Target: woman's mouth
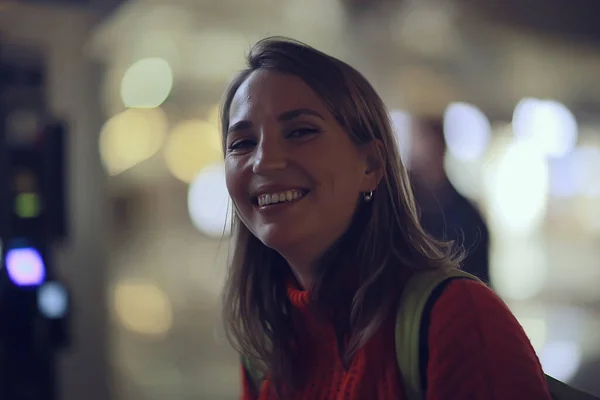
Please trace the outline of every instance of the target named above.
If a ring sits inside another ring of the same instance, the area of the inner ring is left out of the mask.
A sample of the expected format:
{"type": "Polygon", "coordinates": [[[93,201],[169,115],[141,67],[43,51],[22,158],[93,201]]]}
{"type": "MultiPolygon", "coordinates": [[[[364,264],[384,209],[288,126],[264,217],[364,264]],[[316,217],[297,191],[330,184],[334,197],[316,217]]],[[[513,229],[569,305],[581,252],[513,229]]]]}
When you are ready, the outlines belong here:
{"type": "Polygon", "coordinates": [[[307,195],[309,191],[300,189],[294,189],[275,193],[271,193],[263,194],[255,198],[255,204],[259,207],[266,207],[277,204],[293,202],[301,199],[307,195]]]}

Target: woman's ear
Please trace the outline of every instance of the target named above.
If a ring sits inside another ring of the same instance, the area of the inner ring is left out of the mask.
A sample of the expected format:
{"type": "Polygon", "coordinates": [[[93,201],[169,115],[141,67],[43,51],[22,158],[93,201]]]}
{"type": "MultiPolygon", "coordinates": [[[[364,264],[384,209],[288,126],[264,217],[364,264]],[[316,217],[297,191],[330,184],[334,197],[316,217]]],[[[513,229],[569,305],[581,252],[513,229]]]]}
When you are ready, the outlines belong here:
{"type": "Polygon", "coordinates": [[[386,157],[382,140],[374,139],[363,145],[362,149],[366,162],[364,187],[364,191],[367,192],[374,191],[383,177],[385,170],[385,161],[386,157]]]}

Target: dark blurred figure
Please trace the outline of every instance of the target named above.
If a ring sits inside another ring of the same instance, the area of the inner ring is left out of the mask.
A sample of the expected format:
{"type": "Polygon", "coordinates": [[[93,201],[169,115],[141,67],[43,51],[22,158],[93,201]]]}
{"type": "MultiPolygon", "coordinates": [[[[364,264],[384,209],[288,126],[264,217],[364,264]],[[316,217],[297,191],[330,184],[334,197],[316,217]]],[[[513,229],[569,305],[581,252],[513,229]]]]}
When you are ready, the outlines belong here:
{"type": "Polygon", "coordinates": [[[477,209],[468,200],[458,193],[450,183],[444,170],[444,158],[446,146],[443,131],[443,121],[439,119],[420,119],[414,126],[411,143],[410,170],[417,203],[421,213],[421,222],[425,230],[439,240],[452,240],[459,244],[464,246],[467,252],[467,257],[463,263],[463,269],[467,272],[473,274],[489,284],[489,236],[487,226],[477,209]]]}

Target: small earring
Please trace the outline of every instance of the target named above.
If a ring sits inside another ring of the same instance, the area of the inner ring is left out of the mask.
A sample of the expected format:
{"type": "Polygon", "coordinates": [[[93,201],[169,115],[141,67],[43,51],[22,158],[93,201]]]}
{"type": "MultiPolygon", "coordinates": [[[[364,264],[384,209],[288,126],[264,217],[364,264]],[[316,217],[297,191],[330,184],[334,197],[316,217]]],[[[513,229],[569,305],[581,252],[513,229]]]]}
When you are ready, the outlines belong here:
{"type": "Polygon", "coordinates": [[[369,191],[371,192],[366,192],[362,195],[364,196],[364,201],[368,203],[369,202],[372,200],[373,196],[373,191],[369,191]]]}

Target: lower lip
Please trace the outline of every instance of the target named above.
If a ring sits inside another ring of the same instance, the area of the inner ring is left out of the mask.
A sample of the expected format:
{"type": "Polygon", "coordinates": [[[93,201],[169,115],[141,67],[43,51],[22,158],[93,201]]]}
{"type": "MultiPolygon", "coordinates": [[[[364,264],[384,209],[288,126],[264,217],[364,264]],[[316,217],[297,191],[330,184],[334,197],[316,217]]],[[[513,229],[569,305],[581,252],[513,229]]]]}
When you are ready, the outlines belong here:
{"type": "Polygon", "coordinates": [[[258,210],[262,213],[266,214],[275,213],[285,210],[295,205],[306,198],[308,195],[308,193],[303,196],[303,197],[296,199],[292,201],[288,201],[272,204],[260,206],[257,206],[258,210]]]}

